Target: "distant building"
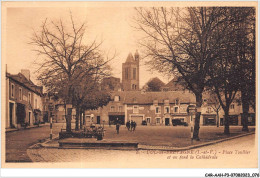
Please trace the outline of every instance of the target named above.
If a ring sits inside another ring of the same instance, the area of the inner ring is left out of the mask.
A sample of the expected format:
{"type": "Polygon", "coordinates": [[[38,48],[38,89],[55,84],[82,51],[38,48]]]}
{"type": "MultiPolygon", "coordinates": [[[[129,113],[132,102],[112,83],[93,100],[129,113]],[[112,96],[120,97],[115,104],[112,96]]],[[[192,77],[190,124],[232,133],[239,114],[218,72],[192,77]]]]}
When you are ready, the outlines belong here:
{"type": "MultiPolygon", "coordinates": [[[[219,122],[219,125],[224,125],[224,111],[220,105],[217,101],[212,100],[212,98],[207,92],[203,93],[203,97],[204,101],[201,112],[201,125],[217,125],[217,122],[219,122]],[[219,107],[219,113],[216,112],[218,107],[219,107]],[[219,120],[217,119],[217,115],[218,113],[219,120]]],[[[238,101],[241,97],[239,92],[237,92],[236,96],[232,103],[230,104],[229,113],[229,123],[231,126],[234,125],[242,125],[242,115],[243,111],[242,107],[242,103],[238,102],[238,101]]],[[[252,107],[249,107],[248,125],[255,125],[256,122],[255,117],[255,113],[252,107]]]]}
{"type": "Polygon", "coordinates": [[[35,85],[30,79],[30,71],[24,69],[19,73],[15,75],[6,72],[6,128],[18,128],[22,125],[26,123],[32,125],[38,122],[43,122],[43,112],[42,114],[43,108],[42,101],[41,97],[43,96],[43,87],[35,85]]]}
{"type": "MultiPolygon", "coordinates": [[[[100,124],[104,123],[107,124],[114,124],[118,118],[122,124],[132,120],[141,125],[142,121],[146,121],[148,125],[172,125],[172,119],[179,119],[190,124],[190,116],[187,112],[187,107],[190,105],[196,106],[196,102],[195,95],[189,90],[184,87],[184,83],[176,78],[165,84],[157,77],[152,79],[148,82],[158,83],[157,91],[150,91],[147,83],[140,91],[139,86],[139,55],[137,51],[134,56],[130,52],[125,63],[122,64],[122,91],[116,89],[119,85],[120,79],[111,77],[103,81],[106,87],[111,89],[111,100],[106,106],[101,107],[96,110],[89,110],[85,111],[85,115],[86,123],[89,124],[93,123],[100,124]]],[[[224,113],[222,108],[219,109],[218,118],[216,112],[212,107],[214,103],[206,102],[209,97],[207,93],[203,93],[204,102],[201,108],[201,112],[200,125],[202,126],[217,125],[217,121],[220,125],[224,125],[224,113]]],[[[242,105],[235,101],[230,106],[230,125],[242,125],[241,119],[242,105]]],[[[249,117],[249,125],[255,125],[255,115],[251,108],[250,110],[249,117]]]]}
{"type": "Polygon", "coordinates": [[[105,120],[105,123],[114,124],[117,117],[123,125],[128,121],[134,120],[140,126],[143,120],[147,121],[147,125],[171,125],[171,119],[179,119],[184,121],[188,123],[190,122],[188,113],[187,112],[187,107],[192,104],[195,105],[195,98],[193,94],[189,93],[184,93],[179,91],[175,92],[153,92],[131,91],[123,91],[119,92],[114,92],[112,95],[113,102],[112,100],[108,105],[93,111],[90,110],[86,111],[86,116],[89,120],[92,113],[94,116],[93,122],[98,123],[97,121],[101,121],[100,123],[105,120]]]}
{"type": "MultiPolygon", "coordinates": [[[[49,122],[52,115],[53,119],[53,122],[66,122],[66,116],[65,107],[66,107],[64,102],[60,99],[55,99],[54,97],[50,96],[49,96],[45,93],[42,99],[43,101],[43,118],[45,122],[49,122]],[[50,105],[54,106],[53,107],[53,109],[50,109],[50,105]]],[[[76,115],[76,111],[74,107],[72,110],[72,122],[75,122],[76,115]]]]}
{"type": "Polygon", "coordinates": [[[135,91],[139,90],[139,54],[137,50],[133,58],[132,52],[131,54],[130,52],[127,58],[126,61],[126,62],[122,64],[122,86],[124,91],[135,91]]]}
{"type": "Polygon", "coordinates": [[[185,90],[185,88],[181,82],[177,81],[179,80],[175,78],[173,79],[161,88],[161,91],[181,91],[185,90]]]}
{"type": "Polygon", "coordinates": [[[101,83],[101,90],[116,91],[120,91],[122,88],[122,86],[120,82],[120,78],[112,77],[106,77],[106,79],[105,77],[101,83]]]}
{"type": "Polygon", "coordinates": [[[155,77],[151,79],[144,85],[143,89],[147,91],[162,91],[165,85],[165,83],[161,81],[158,77],[155,77]]]}

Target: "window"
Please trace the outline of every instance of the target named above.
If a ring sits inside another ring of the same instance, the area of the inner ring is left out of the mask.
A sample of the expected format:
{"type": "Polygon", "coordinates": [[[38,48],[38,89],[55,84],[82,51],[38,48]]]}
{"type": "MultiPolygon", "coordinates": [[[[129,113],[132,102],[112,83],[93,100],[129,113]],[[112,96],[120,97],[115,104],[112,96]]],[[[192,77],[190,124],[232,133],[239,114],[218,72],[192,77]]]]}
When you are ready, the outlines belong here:
{"type": "Polygon", "coordinates": [[[231,104],[230,107],[230,109],[234,109],[234,104],[231,104]]]}
{"type": "Polygon", "coordinates": [[[30,105],[31,103],[31,93],[29,91],[28,96],[28,101],[30,105]]]}
{"type": "Polygon", "coordinates": [[[111,112],[115,112],[115,106],[111,106],[110,109],[111,112]]]}
{"type": "Polygon", "coordinates": [[[184,118],[176,118],[178,117],[174,118],[174,119],[179,120],[183,122],[184,122],[184,118]]]}
{"type": "Polygon", "coordinates": [[[165,108],[164,113],[170,113],[170,107],[169,106],[165,106],[164,110],[165,108]]]}
{"type": "Polygon", "coordinates": [[[136,79],[136,68],[133,68],[133,79],[136,79]]]}
{"type": "Polygon", "coordinates": [[[139,111],[139,109],[137,105],[136,105],[134,106],[133,107],[133,113],[138,113],[139,111]]]}
{"type": "Polygon", "coordinates": [[[137,86],[138,85],[132,84],[132,90],[136,90],[137,86]]]}
{"type": "Polygon", "coordinates": [[[121,106],[118,107],[118,112],[122,112],[123,111],[123,107],[121,106]]]}
{"type": "Polygon", "coordinates": [[[156,118],[156,123],[160,123],[160,118],[156,118]]]}
{"type": "Polygon", "coordinates": [[[161,109],[160,106],[157,106],[155,112],[157,113],[155,114],[160,114],[161,113],[161,109]]]}
{"type": "Polygon", "coordinates": [[[115,96],[114,101],[120,101],[120,96],[115,96]]]}
{"type": "Polygon", "coordinates": [[[179,99],[176,99],[175,101],[175,105],[179,105],[179,99]]]}
{"type": "Polygon", "coordinates": [[[125,79],[128,79],[129,77],[129,68],[125,68],[125,79]]]}
{"type": "Polygon", "coordinates": [[[11,84],[11,97],[14,98],[14,84],[11,84]]]}
{"type": "Polygon", "coordinates": [[[210,107],[208,107],[206,112],[209,113],[213,112],[212,111],[212,108],[210,107]]]}
{"type": "Polygon", "coordinates": [[[146,118],[147,123],[150,123],[151,122],[151,118],[149,117],[146,118]]]}
{"type": "Polygon", "coordinates": [[[177,113],[178,113],[179,109],[178,107],[174,107],[174,112],[177,113]]]}
{"type": "Polygon", "coordinates": [[[37,110],[37,99],[35,99],[35,107],[37,110]]]}
{"type": "Polygon", "coordinates": [[[21,102],[22,98],[22,88],[19,88],[19,99],[21,102]]]}

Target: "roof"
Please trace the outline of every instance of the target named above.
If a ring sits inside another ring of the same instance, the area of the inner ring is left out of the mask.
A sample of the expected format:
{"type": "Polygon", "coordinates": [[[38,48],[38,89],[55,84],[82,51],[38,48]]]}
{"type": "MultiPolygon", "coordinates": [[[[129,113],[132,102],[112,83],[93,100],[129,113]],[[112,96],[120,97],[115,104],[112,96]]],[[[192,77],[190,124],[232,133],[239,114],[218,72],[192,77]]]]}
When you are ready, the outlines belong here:
{"type": "Polygon", "coordinates": [[[135,62],[134,58],[132,54],[133,53],[129,53],[127,59],[126,58],[126,63],[128,63],[135,62]]]}
{"type": "Polygon", "coordinates": [[[32,81],[27,79],[22,73],[15,74],[15,75],[8,73],[6,73],[6,77],[10,78],[15,81],[19,83],[21,85],[25,87],[35,93],[39,95],[43,95],[42,91],[42,87],[40,86],[35,85],[32,81]]]}
{"type": "Polygon", "coordinates": [[[158,103],[164,103],[164,100],[169,100],[170,103],[175,103],[176,99],[178,99],[180,103],[195,103],[195,95],[192,93],[180,91],[176,91],[158,92],[150,92],[132,91],[120,91],[116,92],[113,92],[111,96],[120,96],[120,99],[123,103],[128,104],[151,104],[155,101],[153,100],[158,100],[158,103]]]}
{"type": "Polygon", "coordinates": [[[163,87],[170,88],[168,89],[172,91],[179,90],[184,90],[185,89],[183,85],[182,85],[180,81],[177,80],[179,79],[174,78],[163,87]]]}

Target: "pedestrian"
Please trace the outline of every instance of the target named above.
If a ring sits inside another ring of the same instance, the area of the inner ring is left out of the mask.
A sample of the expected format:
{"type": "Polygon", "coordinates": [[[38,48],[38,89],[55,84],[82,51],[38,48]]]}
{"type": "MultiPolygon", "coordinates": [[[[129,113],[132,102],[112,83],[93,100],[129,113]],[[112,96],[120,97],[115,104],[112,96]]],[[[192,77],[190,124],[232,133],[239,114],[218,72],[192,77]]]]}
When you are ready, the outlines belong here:
{"type": "Polygon", "coordinates": [[[134,123],[132,119],[130,124],[131,128],[131,131],[133,131],[134,125],[134,123]]]}
{"type": "Polygon", "coordinates": [[[116,129],[118,135],[119,133],[120,124],[118,119],[117,117],[116,124],[116,129]]]}
{"type": "Polygon", "coordinates": [[[135,121],[133,123],[133,131],[135,131],[137,125],[135,121]]]}
{"type": "Polygon", "coordinates": [[[127,121],[126,126],[129,132],[130,126],[130,121],[127,121]]]}

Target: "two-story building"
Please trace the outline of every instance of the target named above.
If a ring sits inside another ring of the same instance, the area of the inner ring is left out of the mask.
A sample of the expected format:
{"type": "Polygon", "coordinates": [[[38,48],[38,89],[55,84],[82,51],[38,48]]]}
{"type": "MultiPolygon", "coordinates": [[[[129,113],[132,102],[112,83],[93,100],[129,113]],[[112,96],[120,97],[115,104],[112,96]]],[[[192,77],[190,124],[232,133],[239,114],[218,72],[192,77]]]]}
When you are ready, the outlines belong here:
{"type": "MultiPolygon", "coordinates": [[[[201,125],[217,125],[217,123],[220,125],[224,125],[224,111],[221,106],[217,99],[214,99],[214,95],[213,97],[206,93],[205,92],[203,96],[204,100],[204,103],[202,107],[201,118],[201,125]]],[[[230,105],[229,112],[229,124],[232,125],[242,125],[242,112],[243,114],[242,104],[240,101],[241,95],[240,97],[240,92],[237,92],[237,93],[234,100],[233,101],[230,105]]],[[[249,110],[248,125],[255,125],[256,121],[255,120],[255,114],[254,110],[250,105],[249,110]]]]}
{"type": "Polygon", "coordinates": [[[42,100],[41,100],[43,88],[34,84],[30,79],[30,70],[23,70],[15,76],[9,73],[6,73],[6,128],[19,128],[22,124],[27,123],[31,125],[42,121],[42,100]]]}
{"type": "Polygon", "coordinates": [[[86,115],[87,119],[91,119],[91,115],[94,116],[93,121],[95,123],[99,123],[104,121],[105,123],[114,124],[118,117],[122,124],[124,124],[128,121],[135,121],[140,126],[144,120],[147,122],[147,125],[172,125],[172,119],[180,119],[188,123],[190,122],[190,117],[187,111],[187,106],[195,104],[195,96],[191,93],[186,93],[183,91],[156,92],[132,91],[120,91],[112,93],[112,101],[108,105],[98,109],[99,110],[90,110],[86,111],[86,115]]]}
{"type": "MultiPolygon", "coordinates": [[[[43,110],[44,120],[45,122],[49,122],[50,120],[51,115],[53,119],[53,122],[66,122],[66,106],[63,100],[61,99],[56,98],[52,96],[50,96],[46,93],[44,93],[44,95],[42,99],[43,103],[43,110]],[[53,108],[50,108],[50,106],[51,104],[53,108]]],[[[75,122],[76,115],[76,111],[74,107],[72,110],[72,122],[75,122]]]]}

